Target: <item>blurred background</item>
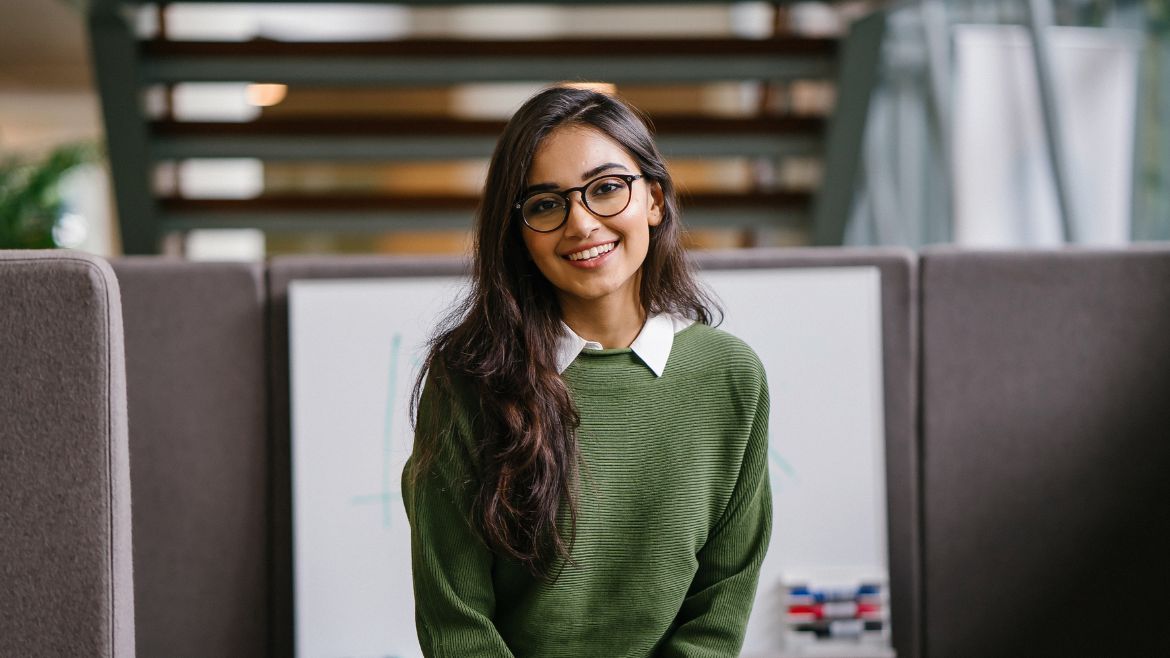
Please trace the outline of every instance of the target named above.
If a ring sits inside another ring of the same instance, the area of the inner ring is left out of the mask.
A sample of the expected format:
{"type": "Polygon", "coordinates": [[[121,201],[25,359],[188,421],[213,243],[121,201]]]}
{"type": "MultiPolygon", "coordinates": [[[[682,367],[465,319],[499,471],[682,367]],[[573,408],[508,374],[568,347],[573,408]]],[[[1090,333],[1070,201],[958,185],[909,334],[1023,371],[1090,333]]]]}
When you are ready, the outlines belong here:
{"type": "Polygon", "coordinates": [[[68,246],[103,255],[162,253],[204,260],[254,260],[289,253],[463,253],[468,247],[472,217],[492,147],[507,118],[529,95],[553,82],[588,84],[619,94],[647,113],[683,193],[689,244],[698,249],[817,245],[955,245],[1030,248],[1077,244],[1114,245],[1170,238],[1170,10],[1164,0],[729,2],[454,3],[437,0],[403,3],[153,3],[110,0],[3,0],[0,4],[0,247],[68,246]]]}

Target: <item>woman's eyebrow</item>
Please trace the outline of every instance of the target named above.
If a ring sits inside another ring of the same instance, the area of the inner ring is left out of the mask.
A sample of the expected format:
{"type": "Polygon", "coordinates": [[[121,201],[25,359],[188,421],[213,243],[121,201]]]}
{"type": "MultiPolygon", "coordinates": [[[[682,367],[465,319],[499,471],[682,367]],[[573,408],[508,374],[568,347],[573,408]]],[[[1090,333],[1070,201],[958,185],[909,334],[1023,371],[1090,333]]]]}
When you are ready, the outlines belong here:
{"type": "Polygon", "coordinates": [[[593,168],[581,175],[581,181],[584,182],[607,170],[616,168],[628,171],[628,170],[623,164],[618,163],[608,162],[593,168]]]}
{"type": "MultiPolygon", "coordinates": [[[[612,169],[620,169],[626,171],[630,171],[627,167],[619,163],[609,162],[593,168],[583,173],[580,178],[582,182],[586,181],[605,171],[612,169]]],[[[549,183],[545,182],[528,186],[523,193],[525,195],[540,191],[546,191],[555,190],[559,187],[554,183],[549,183]]]]}

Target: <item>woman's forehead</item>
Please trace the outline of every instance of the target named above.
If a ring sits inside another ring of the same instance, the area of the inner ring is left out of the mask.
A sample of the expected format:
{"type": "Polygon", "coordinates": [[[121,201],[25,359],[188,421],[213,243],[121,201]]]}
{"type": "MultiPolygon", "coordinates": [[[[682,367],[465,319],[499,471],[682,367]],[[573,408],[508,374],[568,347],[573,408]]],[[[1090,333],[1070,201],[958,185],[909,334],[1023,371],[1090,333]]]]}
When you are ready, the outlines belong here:
{"type": "Polygon", "coordinates": [[[596,128],[585,126],[573,125],[555,128],[539,143],[533,157],[526,185],[536,185],[550,183],[562,186],[577,185],[591,171],[606,163],[616,163],[631,171],[636,170],[636,164],[623,146],[596,128]]]}

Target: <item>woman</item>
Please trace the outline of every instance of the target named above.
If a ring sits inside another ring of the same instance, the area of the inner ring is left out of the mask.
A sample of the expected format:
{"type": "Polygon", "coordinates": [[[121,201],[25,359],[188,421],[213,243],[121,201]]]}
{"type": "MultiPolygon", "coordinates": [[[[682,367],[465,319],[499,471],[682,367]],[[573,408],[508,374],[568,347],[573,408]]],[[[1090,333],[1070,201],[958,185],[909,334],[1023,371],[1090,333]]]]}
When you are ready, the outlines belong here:
{"type": "Polygon", "coordinates": [[[630,107],[612,97],[581,89],[551,88],[532,97],[510,120],[493,155],[478,216],[471,292],[432,341],[424,373],[416,384],[417,420],[414,451],[406,468],[403,493],[411,528],[417,630],[424,653],[433,656],[734,656],[741,645],[771,527],[771,500],[766,469],[768,398],[764,369],[744,343],[710,326],[712,313],[686,262],[673,183],[645,125],[630,107]]]}

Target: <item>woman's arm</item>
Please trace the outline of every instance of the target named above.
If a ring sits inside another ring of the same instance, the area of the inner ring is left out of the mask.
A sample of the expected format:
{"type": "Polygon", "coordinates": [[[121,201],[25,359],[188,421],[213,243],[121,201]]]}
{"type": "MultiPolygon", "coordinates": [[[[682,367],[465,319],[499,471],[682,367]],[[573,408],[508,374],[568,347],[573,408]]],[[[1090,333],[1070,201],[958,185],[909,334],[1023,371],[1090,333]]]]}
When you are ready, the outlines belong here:
{"type": "Polygon", "coordinates": [[[467,656],[511,658],[512,654],[492,622],[496,604],[492,578],[493,555],[472,527],[470,522],[474,496],[474,470],[470,450],[471,429],[466,409],[460,409],[428,379],[419,402],[417,432],[442,432],[441,436],[416,437],[416,446],[421,439],[431,441],[439,448],[426,470],[415,483],[409,478],[410,461],[403,478],[403,498],[411,529],[411,545],[416,625],[424,655],[440,658],[462,658],[467,656]]]}
{"type": "Polygon", "coordinates": [[[767,464],[769,402],[767,385],[764,381],[756,402],[750,435],[737,481],[726,509],[698,554],[698,569],[672,627],[672,634],[663,641],[656,655],[662,658],[697,658],[738,656],[754,599],[761,565],[768,546],[772,527],[772,506],[767,464]]]}

